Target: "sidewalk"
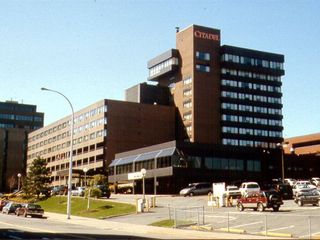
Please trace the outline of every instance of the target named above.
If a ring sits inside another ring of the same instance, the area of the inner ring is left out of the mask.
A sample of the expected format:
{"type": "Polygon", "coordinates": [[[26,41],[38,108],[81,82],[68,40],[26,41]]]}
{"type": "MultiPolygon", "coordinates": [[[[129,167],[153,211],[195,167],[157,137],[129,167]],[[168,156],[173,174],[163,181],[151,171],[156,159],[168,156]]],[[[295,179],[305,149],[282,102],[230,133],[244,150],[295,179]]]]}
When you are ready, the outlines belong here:
{"type": "Polygon", "coordinates": [[[270,237],[253,235],[241,234],[237,234],[218,232],[208,232],[193,230],[186,230],[170,228],[155,227],[151,226],[141,225],[129,223],[119,222],[115,222],[111,220],[102,220],[75,216],[71,216],[71,219],[67,219],[65,214],[61,214],[46,212],[46,216],[52,221],[58,221],[67,224],[72,224],[81,225],[85,227],[89,227],[101,229],[105,229],[107,234],[110,230],[114,231],[119,232],[119,234],[123,233],[123,232],[130,236],[131,235],[145,237],[165,239],[280,239],[270,237]]]}

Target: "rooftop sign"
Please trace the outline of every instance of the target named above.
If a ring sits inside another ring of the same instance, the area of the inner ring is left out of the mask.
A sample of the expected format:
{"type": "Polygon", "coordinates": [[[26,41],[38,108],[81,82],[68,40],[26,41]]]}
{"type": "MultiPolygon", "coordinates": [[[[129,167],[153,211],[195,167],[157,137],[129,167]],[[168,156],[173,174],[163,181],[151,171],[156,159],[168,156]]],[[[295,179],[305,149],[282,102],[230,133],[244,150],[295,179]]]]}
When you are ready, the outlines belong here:
{"type": "Polygon", "coordinates": [[[208,40],[219,41],[220,39],[219,35],[217,34],[208,33],[197,30],[194,32],[194,36],[197,38],[207,39],[208,40]]]}

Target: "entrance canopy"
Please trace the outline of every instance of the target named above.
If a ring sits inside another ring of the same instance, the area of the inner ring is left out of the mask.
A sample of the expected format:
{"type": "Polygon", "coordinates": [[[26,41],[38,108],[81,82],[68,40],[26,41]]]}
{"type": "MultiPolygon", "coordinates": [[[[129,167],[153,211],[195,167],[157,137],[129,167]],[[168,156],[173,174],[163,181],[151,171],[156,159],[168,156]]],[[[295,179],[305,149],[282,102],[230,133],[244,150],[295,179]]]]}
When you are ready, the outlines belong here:
{"type": "Polygon", "coordinates": [[[176,147],[170,147],[172,148],[167,148],[155,151],[147,152],[143,153],[120,158],[113,160],[109,167],[111,167],[129,164],[134,162],[138,162],[150,160],[152,159],[164,157],[171,156],[173,155],[176,149],[176,147]]]}

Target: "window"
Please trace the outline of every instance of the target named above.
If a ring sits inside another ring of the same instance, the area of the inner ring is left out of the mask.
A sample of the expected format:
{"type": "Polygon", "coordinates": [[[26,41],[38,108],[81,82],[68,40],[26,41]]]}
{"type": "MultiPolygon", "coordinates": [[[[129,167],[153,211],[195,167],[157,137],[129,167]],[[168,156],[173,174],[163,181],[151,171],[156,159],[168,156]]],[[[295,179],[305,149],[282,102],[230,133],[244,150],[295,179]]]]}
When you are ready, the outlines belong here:
{"type": "Polygon", "coordinates": [[[261,162],[257,160],[247,160],[247,171],[256,172],[261,172],[261,162]]]}
{"type": "Polygon", "coordinates": [[[230,80],[222,79],[222,82],[221,82],[223,86],[226,86],[237,87],[237,81],[230,80]]]}
{"type": "Polygon", "coordinates": [[[200,60],[204,60],[209,61],[210,59],[210,54],[208,53],[196,51],[196,58],[200,60]]]}
{"type": "Polygon", "coordinates": [[[189,113],[185,113],[183,116],[184,120],[191,120],[192,119],[192,115],[189,111],[189,113]]]}
{"type": "Polygon", "coordinates": [[[185,78],[183,81],[183,85],[187,85],[192,83],[192,77],[188,76],[190,77],[185,78]]]}
{"type": "Polygon", "coordinates": [[[200,64],[196,64],[196,68],[198,71],[205,72],[210,72],[210,66],[200,64]]]}
{"type": "Polygon", "coordinates": [[[184,97],[185,96],[189,96],[192,95],[192,90],[190,89],[185,89],[183,92],[184,97]]]}
{"type": "Polygon", "coordinates": [[[238,134],[238,128],[234,127],[229,127],[223,126],[222,128],[222,132],[225,133],[229,133],[238,134]]]}
{"type": "Polygon", "coordinates": [[[226,103],[222,103],[222,109],[235,110],[237,110],[238,109],[237,104],[226,103]]]}

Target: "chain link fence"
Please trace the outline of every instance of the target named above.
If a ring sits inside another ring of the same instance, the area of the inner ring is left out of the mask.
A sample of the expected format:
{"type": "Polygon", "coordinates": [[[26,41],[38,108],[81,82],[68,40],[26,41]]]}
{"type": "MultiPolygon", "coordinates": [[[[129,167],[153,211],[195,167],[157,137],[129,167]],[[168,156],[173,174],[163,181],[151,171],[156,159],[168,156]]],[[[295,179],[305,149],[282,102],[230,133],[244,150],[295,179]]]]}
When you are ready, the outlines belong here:
{"type": "Polygon", "coordinates": [[[223,231],[241,233],[270,236],[283,237],[288,237],[308,239],[313,239],[315,238],[320,239],[320,215],[304,215],[290,214],[286,212],[274,212],[270,211],[260,212],[249,211],[241,212],[232,211],[228,212],[223,211],[205,211],[205,207],[188,207],[182,208],[172,207],[168,206],[168,211],[169,219],[174,221],[174,227],[179,228],[187,228],[193,226],[197,226],[202,230],[223,231]],[[203,225],[205,228],[200,228],[203,225]]]}

